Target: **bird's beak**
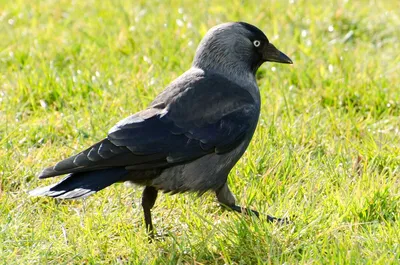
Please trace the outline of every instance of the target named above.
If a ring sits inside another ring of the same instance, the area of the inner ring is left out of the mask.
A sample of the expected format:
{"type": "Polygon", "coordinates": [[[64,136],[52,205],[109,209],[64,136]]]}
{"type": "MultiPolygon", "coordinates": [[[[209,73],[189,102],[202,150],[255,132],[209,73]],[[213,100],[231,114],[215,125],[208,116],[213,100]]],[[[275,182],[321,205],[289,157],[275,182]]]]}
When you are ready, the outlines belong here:
{"type": "Polygon", "coordinates": [[[270,43],[266,45],[263,51],[263,58],[265,61],[281,63],[289,64],[293,64],[292,60],[286,55],[277,49],[273,44],[270,43]]]}

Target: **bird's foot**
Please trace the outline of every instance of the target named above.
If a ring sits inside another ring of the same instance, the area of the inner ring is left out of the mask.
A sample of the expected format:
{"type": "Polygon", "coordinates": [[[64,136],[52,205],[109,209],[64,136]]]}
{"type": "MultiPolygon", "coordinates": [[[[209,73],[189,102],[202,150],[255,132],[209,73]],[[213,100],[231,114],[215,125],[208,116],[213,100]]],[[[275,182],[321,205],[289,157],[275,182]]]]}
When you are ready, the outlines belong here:
{"type": "Polygon", "coordinates": [[[158,241],[158,242],[162,241],[167,237],[171,235],[169,233],[165,233],[157,232],[153,230],[154,231],[148,231],[148,239],[149,243],[153,243],[154,241],[158,241]]]}
{"type": "MultiPolygon", "coordinates": [[[[260,218],[260,216],[259,212],[248,208],[242,207],[235,205],[231,206],[227,206],[231,209],[237,212],[242,213],[248,215],[254,215],[258,218],[260,218]]],[[[278,218],[273,216],[267,215],[267,221],[271,223],[284,224],[289,224],[290,222],[289,218],[278,218]]]]}
{"type": "Polygon", "coordinates": [[[271,223],[276,223],[282,225],[286,225],[291,223],[290,219],[288,218],[278,218],[273,216],[267,215],[267,221],[271,223]]]}

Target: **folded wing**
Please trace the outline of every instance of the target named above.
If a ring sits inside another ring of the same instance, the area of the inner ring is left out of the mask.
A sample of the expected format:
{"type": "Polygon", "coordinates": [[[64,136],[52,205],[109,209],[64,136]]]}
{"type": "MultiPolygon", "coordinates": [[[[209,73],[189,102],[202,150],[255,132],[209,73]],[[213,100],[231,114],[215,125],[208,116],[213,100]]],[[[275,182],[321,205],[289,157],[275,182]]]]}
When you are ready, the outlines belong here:
{"type": "MultiPolygon", "coordinates": [[[[258,120],[259,106],[245,89],[219,76],[207,77],[196,77],[196,81],[183,84],[174,84],[182,86],[177,93],[162,93],[148,109],[137,113],[121,121],[109,131],[108,137],[75,156],[70,157],[43,171],[39,177],[44,178],[70,173],[90,171],[116,167],[123,167],[129,170],[138,170],[167,167],[180,163],[190,161],[210,153],[222,154],[230,151],[242,143],[244,139],[252,133],[258,120]]],[[[177,88],[166,88],[172,90],[177,88]]]]}

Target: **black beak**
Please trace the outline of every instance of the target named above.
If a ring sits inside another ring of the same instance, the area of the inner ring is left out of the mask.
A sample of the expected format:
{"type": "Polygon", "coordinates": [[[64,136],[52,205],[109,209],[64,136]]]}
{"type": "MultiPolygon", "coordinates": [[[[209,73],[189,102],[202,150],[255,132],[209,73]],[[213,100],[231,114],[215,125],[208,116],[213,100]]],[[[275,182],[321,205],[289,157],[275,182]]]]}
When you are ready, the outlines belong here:
{"type": "Polygon", "coordinates": [[[292,60],[286,55],[277,49],[273,44],[270,43],[266,45],[263,51],[263,58],[265,61],[281,63],[289,64],[293,64],[292,60]]]}

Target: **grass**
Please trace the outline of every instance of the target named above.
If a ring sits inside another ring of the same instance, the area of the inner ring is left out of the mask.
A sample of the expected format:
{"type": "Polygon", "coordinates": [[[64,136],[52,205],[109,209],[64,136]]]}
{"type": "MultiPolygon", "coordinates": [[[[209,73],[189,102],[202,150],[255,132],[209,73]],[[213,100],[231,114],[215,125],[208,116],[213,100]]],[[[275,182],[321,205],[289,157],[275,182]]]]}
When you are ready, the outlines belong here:
{"type": "Polygon", "coordinates": [[[316,0],[302,1],[197,1],[51,1],[0,0],[0,263],[5,264],[381,264],[400,264],[400,258],[400,122],[400,27],[400,1],[332,1],[324,3],[316,0]],[[39,171],[104,137],[109,128],[119,120],[145,107],[166,85],[189,67],[197,44],[208,29],[219,22],[246,20],[262,28],[275,45],[293,59],[294,66],[266,64],[257,72],[263,103],[259,125],[250,147],[229,176],[229,182],[240,203],[269,214],[291,217],[293,223],[283,226],[268,224],[264,218],[245,217],[219,208],[212,193],[199,198],[192,194],[160,196],[153,211],[158,232],[169,235],[149,245],[143,224],[140,202],[141,188],[127,188],[122,184],[115,185],[85,200],[77,201],[57,201],[47,198],[30,198],[26,191],[57,180],[39,181],[35,176],[39,171]]]}

